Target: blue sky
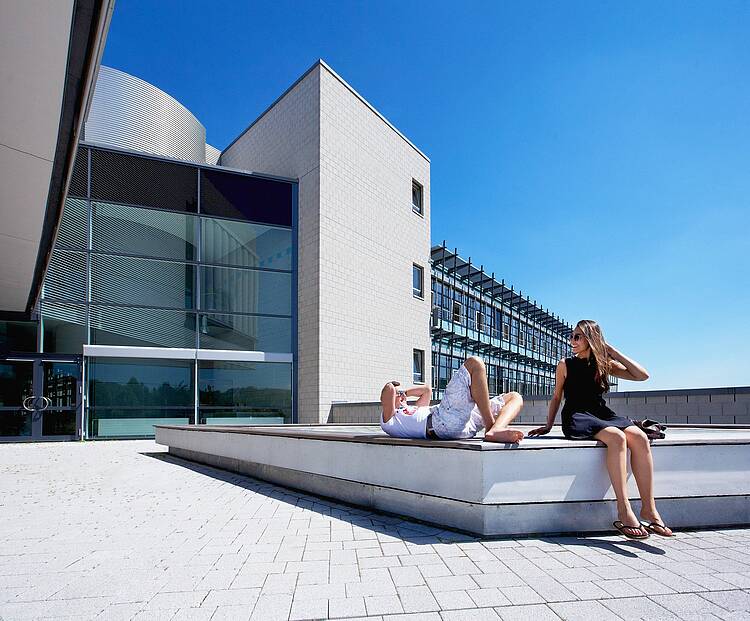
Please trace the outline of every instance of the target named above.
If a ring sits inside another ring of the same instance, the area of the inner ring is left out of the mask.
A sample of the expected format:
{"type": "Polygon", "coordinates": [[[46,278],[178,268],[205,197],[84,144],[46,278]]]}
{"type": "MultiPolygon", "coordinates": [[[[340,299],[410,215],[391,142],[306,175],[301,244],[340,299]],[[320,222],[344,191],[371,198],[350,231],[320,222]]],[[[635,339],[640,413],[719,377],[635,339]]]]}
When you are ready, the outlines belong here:
{"type": "Polygon", "coordinates": [[[750,2],[362,2],[356,1],[190,2],[117,0],[103,62],[142,78],[175,96],[205,124],[209,142],[222,149],[320,56],[431,158],[432,240],[449,244],[571,322],[583,317],[599,320],[609,341],[642,363],[652,374],[648,383],[622,383],[621,390],[750,385],[750,259],[750,2]]]}

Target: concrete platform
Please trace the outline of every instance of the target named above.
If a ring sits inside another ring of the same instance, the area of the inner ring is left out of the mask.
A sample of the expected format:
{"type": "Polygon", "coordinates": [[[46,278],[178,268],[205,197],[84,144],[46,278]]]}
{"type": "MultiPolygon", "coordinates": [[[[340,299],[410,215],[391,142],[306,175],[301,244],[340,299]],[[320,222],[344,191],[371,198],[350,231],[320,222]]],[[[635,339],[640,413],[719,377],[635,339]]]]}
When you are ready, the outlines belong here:
{"type": "MultiPolygon", "coordinates": [[[[595,441],[565,441],[558,427],[544,438],[524,440],[520,446],[489,444],[477,439],[461,441],[419,441],[388,438],[378,427],[363,425],[297,425],[253,427],[233,427],[156,425],[156,442],[167,446],[174,456],[242,473],[295,489],[486,536],[593,532],[611,529],[615,513],[613,495],[605,467],[605,448],[595,441]]],[[[750,429],[704,428],[669,428],[667,439],[654,442],[655,488],[659,509],[667,523],[677,528],[711,527],[750,524],[750,429]]],[[[631,475],[629,482],[631,497],[637,497],[637,489],[631,475]]]]}

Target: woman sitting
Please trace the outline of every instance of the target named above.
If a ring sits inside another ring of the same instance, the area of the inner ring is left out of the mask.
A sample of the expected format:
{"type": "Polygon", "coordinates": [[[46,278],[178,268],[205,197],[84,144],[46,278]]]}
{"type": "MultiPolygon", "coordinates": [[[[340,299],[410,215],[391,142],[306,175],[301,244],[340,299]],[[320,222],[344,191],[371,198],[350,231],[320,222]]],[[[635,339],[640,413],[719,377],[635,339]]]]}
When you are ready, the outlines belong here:
{"type": "Polygon", "coordinates": [[[599,325],[591,320],[581,320],[571,334],[573,356],[560,361],[557,366],[554,395],[549,405],[547,424],[529,432],[529,437],[547,434],[553,425],[563,394],[565,398],[562,414],[562,430],[567,439],[597,439],[607,446],[606,464],[617,502],[618,519],[613,524],[621,534],[632,539],[646,539],[650,533],[668,537],[674,534],[663,522],[656,508],[653,492],[653,462],[649,439],[630,419],[618,416],[607,406],[602,396],[609,388],[608,374],[631,381],[643,381],[649,378],[644,368],[606,343],[599,325]],[[631,451],[630,463],[642,501],[640,522],[635,516],[627,495],[627,448],[631,451]]]}

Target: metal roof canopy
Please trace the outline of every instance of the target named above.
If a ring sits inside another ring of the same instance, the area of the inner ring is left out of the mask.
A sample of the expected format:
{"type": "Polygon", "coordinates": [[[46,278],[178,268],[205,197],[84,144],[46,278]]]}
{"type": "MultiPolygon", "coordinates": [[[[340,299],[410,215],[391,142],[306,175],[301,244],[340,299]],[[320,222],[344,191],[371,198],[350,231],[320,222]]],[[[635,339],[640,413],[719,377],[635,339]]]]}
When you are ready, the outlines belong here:
{"type": "Polygon", "coordinates": [[[572,332],[572,326],[530,300],[512,287],[506,286],[504,280],[498,282],[493,273],[489,275],[484,271],[483,266],[478,267],[473,265],[470,258],[466,260],[459,256],[456,250],[450,250],[444,243],[433,246],[431,250],[431,261],[433,266],[440,267],[449,275],[455,275],[471,287],[524,314],[544,327],[566,334],[572,332]]]}

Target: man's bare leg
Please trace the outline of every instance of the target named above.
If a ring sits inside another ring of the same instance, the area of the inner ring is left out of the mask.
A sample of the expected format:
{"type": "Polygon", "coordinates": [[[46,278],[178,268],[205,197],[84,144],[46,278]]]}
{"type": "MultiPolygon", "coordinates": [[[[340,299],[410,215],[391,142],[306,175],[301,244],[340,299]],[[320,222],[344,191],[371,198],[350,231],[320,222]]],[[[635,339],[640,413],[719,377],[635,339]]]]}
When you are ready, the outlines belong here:
{"type": "MultiPolygon", "coordinates": [[[[471,384],[470,389],[472,397],[478,408],[485,424],[485,429],[494,430],[497,422],[492,415],[485,364],[481,358],[471,355],[464,364],[471,376],[471,384]]],[[[523,433],[517,430],[507,429],[507,423],[515,417],[520,409],[520,405],[518,409],[503,427],[490,435],[485,434],[485,440],[489,441],[507,443],[518,443],[523,437],[523,433]]]]}
{"type": "Polygon", "coordinates": [[[517,417],[523,405],[523,400],[521,395],[515,391],[502,395],[504,405],[501,409],[491,429],[485,432],[485,441],[502,442],[511,442],[515,443],[520,441],[524,435],[521,431],[509,428],[510,423],[517,417]]]}

